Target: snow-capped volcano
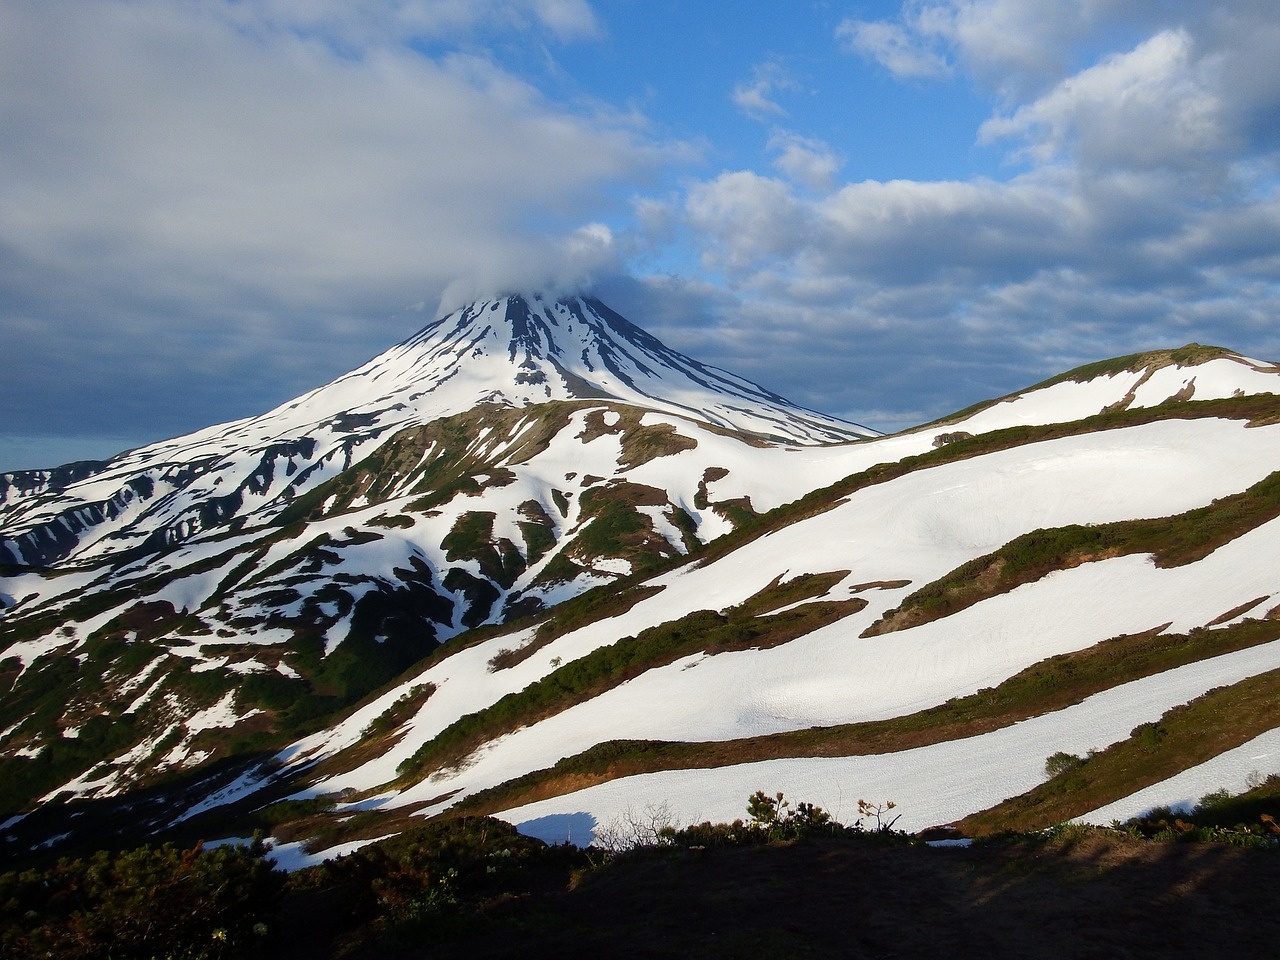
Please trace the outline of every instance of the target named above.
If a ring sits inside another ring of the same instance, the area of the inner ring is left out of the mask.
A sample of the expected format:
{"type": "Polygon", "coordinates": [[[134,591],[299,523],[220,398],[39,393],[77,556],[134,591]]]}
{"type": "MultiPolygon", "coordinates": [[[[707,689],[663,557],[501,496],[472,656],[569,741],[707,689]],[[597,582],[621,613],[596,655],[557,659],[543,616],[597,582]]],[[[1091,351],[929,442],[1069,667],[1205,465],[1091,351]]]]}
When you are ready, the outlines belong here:
{"type": "Polygon", "coordinates": [[[352,417],[368,416],[380,423],[400,418],[410,411],[441,416],[462,412],[484,402],[520,406],[556,400],[608,398],[681,415],[722,427],[802,444],[844,441],[877,435],[873,430],[807,410],[751,382],[682,355],[593,298],[573,297],[553,300],[515,295],[471,304],[445,316],[353,372],[281,409],[303,417],[330,414],[335,408],[352,417]]]}
{"type": "Polygon", "coordinates": [[[34,756],[110,716],[119,720],[100,752],[47,768],[16,763],[24,799],[66,786],[77,795],[116,793],[156,771],[196,767],[227,747],[213,731],[258,724],[277,738],[357,700],[456,635],[482,623],[498,624],[697,550],[730,529],[844,471],[834,463],[812,471],[791,467],[811,456],[838,456],[872,432],[796,406],[757,385],[680,355],[593,299],[513,296],[477,303],[447,315],[351,372],[271,411],[131,451],[109,461],[0,475],[0,675],[11,689],[0,710],[0,762],[34,756]]]}
{"type": "Polygon", "coordinates": [[[467,412],[482,404],[519,408],[555,400],[611,400],[781,442],[806,445],[875,437],[875,431],[807,410],[751,382],[677,353],[594,298],[544,299],[538,296],[510,296],[471,304],[444,317],[344,376],[259,416],[215,426],[126,453],[98,467],[80,465],[73,471],[28,471],[0,476],[0,514],[10,539],[0,539],[0,562],[44,564],[73,556],[90,541],[102,552],[118,552],[155,536],[173,544],[252,511],[265,516],[283,510],[292,500],[368,456],[401,430],[467,412]]]}

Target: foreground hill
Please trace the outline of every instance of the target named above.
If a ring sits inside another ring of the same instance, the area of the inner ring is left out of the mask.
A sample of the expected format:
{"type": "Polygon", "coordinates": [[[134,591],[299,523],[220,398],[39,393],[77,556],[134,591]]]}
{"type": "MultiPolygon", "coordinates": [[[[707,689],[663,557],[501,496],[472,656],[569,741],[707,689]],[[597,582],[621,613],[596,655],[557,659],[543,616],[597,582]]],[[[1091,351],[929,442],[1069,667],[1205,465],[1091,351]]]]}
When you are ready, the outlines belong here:
{"type": "Polygon", "coordinates": [[[846,818],[855,797],[894,798],[908,830],[964,819],[968,831],[1041,825],[1080,815],[1109,820],[1122,806],[1174,802],[1269,773],[1280,715],[1277,560],[1280,556],[1280,385],[1274,368],[1210,350],[1137,356],[1091,368],[910,434],[805,454],[844,466],[844,478],[744,525],[687,560],[611,593],[564,604],[549,618],[457,645],[332,728],[295,743],[276,770],[262,769],[186,811],[192,817],[238,802],[283,779],[333,808],[291,829],[313,836],[312,852],[391,832],[418,818],[448,812],[492,812],[545,839],[583,841],[654,809],[681,821],[733,818],[743,796],[763,787],[809,798],[846,818]],[[1056,753],[1073,761],[1046,785],[1046,759],[1056,753]]]}

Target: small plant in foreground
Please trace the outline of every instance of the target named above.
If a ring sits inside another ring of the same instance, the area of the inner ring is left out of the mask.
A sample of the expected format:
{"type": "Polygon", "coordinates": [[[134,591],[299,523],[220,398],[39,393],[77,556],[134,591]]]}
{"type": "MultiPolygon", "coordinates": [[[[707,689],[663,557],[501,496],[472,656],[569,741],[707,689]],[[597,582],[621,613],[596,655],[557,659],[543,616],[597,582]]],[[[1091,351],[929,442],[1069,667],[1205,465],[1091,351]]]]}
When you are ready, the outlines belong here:
{"type": "Polygon", "coordinates": [[[820,833],[835,833],[844,830],[843,825],[833,820],[828,812],[811,803],[799,802],[794,808],[781,791],[770,797],[762,791],[758,791],[748,799],[747,809],[753,829],[763,834],[770,840],[798,839],[820,833]]]}
{"type": "MultiPolygon", "coordinates": [[[[893,801],[886,801],[880,804],[873,804],[867,801],[860,799],[858,803],[860,818],[874,818],[875,822],[874,832],[881,834],[889,834],[894,832],[893,827],[900,818],[901,814],[896,815],[888,820],[888,813],[897,807],[893,801]]],[[[862,820],[860,819],[857,826],[861,828],[862,820]]]]}

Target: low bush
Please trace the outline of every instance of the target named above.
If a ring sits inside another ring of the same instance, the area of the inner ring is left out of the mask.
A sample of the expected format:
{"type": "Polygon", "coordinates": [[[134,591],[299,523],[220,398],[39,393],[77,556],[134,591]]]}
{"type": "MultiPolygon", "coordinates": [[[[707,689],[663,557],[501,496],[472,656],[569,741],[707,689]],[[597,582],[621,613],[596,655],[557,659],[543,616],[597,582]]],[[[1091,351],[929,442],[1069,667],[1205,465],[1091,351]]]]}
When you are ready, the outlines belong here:
{"type": "Polygon", "coordinates": [[[1085,763],[1085,758],[1063,751],[1059,751],[1047,756],[1045,764],[1045,774],[1050,777],[1055,777],[1073,770],[1077,769],[1085,763]]]}
{"type": "Polygon", "coordinates": [[[1223,789],[1206,794],[1190,811],[1176,811],[1169,807],[1157,807],[1145,814],[1114,826],[1131,834],[1150,839],[1173,839],[1185,841],[1205,841],[1226,842],[1234,845],[1275,847],[1280,845],[1280,775],[1273,774],[1264,780],[1258,778],[1255,786],[1238,795],[1223,789]]]}
{"type": "Polygon", "coordinates": [[[365,942],[390,948],[422,943],[421,938],[466,924],[489,903],[525,893],[542,872],[559,876],[564,884],[573,870],[586,865],[585,855],[575,848],[550,846],[517,832],[511,824],[485,817],[469,817],[436,821],[291,875],[290,886],[296,890],[327,890],[336,894],[346,912],[345,926],[365,942]]]}
{"type": "Polygon", "coordinates": [[[0,874],[0,954],[13,960],[32,960],[56,957],[62,960],[147,960],[158,957],[209,960],[249,955],[269,933],[284,878],[264,857],[265,847],[257,840],[250,846],[180,849],[169,843],[156,849],[146,846],[116,855],[101,852],[86,860],[61,860],[49,869],[0,874]]]}

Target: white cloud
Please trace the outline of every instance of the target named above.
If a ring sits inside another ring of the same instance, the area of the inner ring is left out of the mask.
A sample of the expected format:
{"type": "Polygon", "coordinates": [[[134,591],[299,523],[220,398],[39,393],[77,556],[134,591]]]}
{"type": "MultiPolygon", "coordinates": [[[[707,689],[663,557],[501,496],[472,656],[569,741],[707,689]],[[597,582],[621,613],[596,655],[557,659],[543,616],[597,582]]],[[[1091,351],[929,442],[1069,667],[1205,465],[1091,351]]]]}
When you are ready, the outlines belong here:
{"type": "MultiPolygon", "coordinates": [[[[251,30],[228,19],[252,8],[249,4],[178,4],[157,0],[102,0],[89,5],[64,0],[21,1],[0,6],[0,327],[0,382],[6,383],[6,430],[28,434],[37,423],[63,431],[119,430],[111,424],[126,418],[170,433],[258,411],[347,368],[414,329],[397,312],[420,300],[434,305],[451,284],[473,289],[560,288],[616,267],[615,246],[592,224],[625,201],[606,192],[686,155],[680,146],[654,143],[628,114],[569,112],[485,57],[455,54],[433,59],[381,40],[352,55],[300,28],[251,30]],[[57,369],[109,391],[109,368],[132,371],[137,409],[63,399],[48,372],[57,369]],[[220,387],[256,350],[254,374],[230,408],[220,387]],[[191,400],[147,408],[147,392],[191,400]],[[281,344],[307,342],[307,363],[281,344]]],[[[505,10],[565,35],[586,30],[582,3],[483,4],[476,16],[495,17],[505,10]]],[[[372,5],[281,3],[251,6],[261,19],[293,17],[292,24],[336,22],[372,5]]],[[[378,5],[401,19],[417,11],[443,16],[450,4],[378,5]]]]}
{"type": "Polygon", "coordinates": [[[213,5],[211,12],[224,16],[240,29],[258,32],[287,31],[321,38],[345,50],[362,50],[370,46],[415,39],[435,40],[485,29],[544,30],[562,42],[598,36],[602,29],[587,0],[362,0],[256,0],[213,5]]]}
{"type": "Polygon", "coordinates": [[[767,149],[777,154],[772,161],[774,167],[787,177],[816,191],[830,190],[840,166],[840,161],[830,146],[822,141],[783,130],[775,130],[769,137],[767,149]]]}
{"type": "Polygon", "coordinates": [[[1226,146],[1222,102],[1212,90],[1194,56],[1192,38],[1184,29],[1160,32],[1128,52],[1113,54],[1099,63],[1064,80],[1045,95],[1005,116],[989,119],[979,130],[979,140],[988,143],[1001,138],[1022,138],[1030,143],[1029,151],[1039,161],[1049,161],[1073,150],[1089,168],[1122,166],[1145,168],[1196,162],[1226,146]]]}
{"type": "Polygon", "coordinates": [[[1207,12],[1191,5],[1102,2],[1078,5],[1059,42],[1027,17],[1044,6],[1012,0],[907,5],[899,40],[946,55],[1006,99],[1006,106],[980,128],[983,143],[1008,143],[1021,165],[1004,180],[858,181],[813,197],[796,188],[805,181],[775,163],[786,179],[733,170],[690,188],[685,211],[709,267],[720,270],[741,304],[699,332],[712,362],[752,366],[737,344],[751,342],[773,365],[758,378],[797,400],[878,426],[907,425],[893,417],[875,419],[898,404],[913,414],[943,415],[956,407],[958,384],[968,384],[970,401],[994,396],[1090,359],[1193,341],[1216,342],[1262,358],[1280,356],[1280,112],[1280,26],[1256,3],[1207,12]]]}
{"type": "Polygon", "coordinates": [[[934,78],[950,76],[952,67],[938,50],[932,38],[904,25],[883,21],[865,21],[849,18],[837,25],[836,36],[847,50],[880,63],[895,76],[901,78],[934,78]]]}
{"type": "Polygon", "coordinates": [[[736,85],[730,99],[744,113],[753,119],[760,120],[787,116],[787,111],[774,99],[778,92],[793,92],[800,89],[799,83],[778,63],[771,62],[755,66],[751,81],[736,85]]]}
{"type": "Polygon", "coordinates": [[[809,209],[799,201],[785,182],[746,171],[723,174],[711,181],[694,185],[689,192],[686,207],[688,223],[698,232],[710,240],[705,256],[708,267],[737,271],[754,271],[771,261],[790,258],[804,245],[808,229],[809,209]]]}
{"type": "MultiPolygon", "coordinates": [[[[1084,63],[1125,36],[1136,40],[1164,30],[1211,23],[1222,5],[1201,3],[1196,0],[1086,0],[1082,2],[1047,4],[1039,0],[904,0],[896,19],[874,21],[844,20],[837,29],[837,38],[846,51],[877,61],[899,77],[943,78],[960,71],[1012,102],[1036,96],[1079,70],[1084,63]]],[[[1244,0],[1232,6],[1250,18],[1269,19],[1258,0],[1244,0]]]]}

